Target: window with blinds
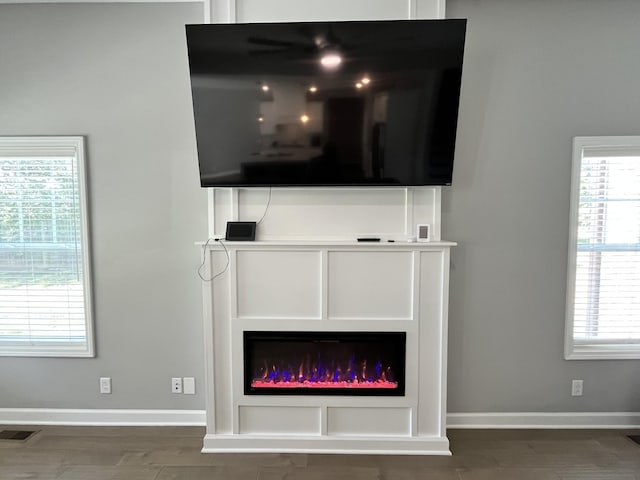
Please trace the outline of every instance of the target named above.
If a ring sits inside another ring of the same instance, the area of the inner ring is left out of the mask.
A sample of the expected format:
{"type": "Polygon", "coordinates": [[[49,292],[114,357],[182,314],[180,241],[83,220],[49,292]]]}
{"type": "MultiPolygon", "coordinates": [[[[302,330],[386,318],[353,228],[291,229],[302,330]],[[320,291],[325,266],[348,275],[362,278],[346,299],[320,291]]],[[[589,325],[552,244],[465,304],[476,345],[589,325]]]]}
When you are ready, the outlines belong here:
{"type": "Polygon", "coordinates": [[[640,358],[640,137],[577,137],[574,142],[572,193],[567,302],[567,326],[565,346],[566,359],[623,358],[640,358]]]}
{"type": "Polygon", "coordinates": [[[92,356],[93,352],[86,198],[84,175],[84,142],[82,137],[0,137],[0,355],[23,356],[92,356]]]}

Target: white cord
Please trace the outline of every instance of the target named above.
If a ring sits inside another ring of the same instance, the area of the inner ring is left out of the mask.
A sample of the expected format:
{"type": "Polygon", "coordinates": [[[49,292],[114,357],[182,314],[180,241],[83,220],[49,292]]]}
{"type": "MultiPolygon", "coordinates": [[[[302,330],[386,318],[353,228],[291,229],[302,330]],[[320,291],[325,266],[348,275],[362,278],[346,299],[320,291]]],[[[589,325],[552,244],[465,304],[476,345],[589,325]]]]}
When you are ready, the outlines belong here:
{"type": "MultiPolygon", "coordinates": [[[[208,279],[204,277],[202,273],[202,269],[206,262],[206,254],[207,248],[210,242],[214,238],[208,238],[204,246],[203,251],[203,259],[200,265],[197,270],[198,275],[200,279],[206,282],[210,282],[225,273],[228,268],[230,263],[230,259],[228,251],[222,239],[216,239],[222,246],[225,252],[227,259],[226,265],[223,270],[214,275],[208,279]]],[[[266,215],[269,208],[272,196],[272,187],[269,187],[269,194],[267,204],[265,208],[264,212],[261,218],[257,223],[258,226],[264,219],[266,215]]]]}
{"type": "Polygon", "coordinates": [[[266,204],[265,210],[261,218],[257,223],[258,226],[264,219],[266,215],[271,201],[272,193],[272,187],[269,187],[269,193],[267,205],[266,204]]]}
{"type": "Polygon", "coordinates": [[[203,251],[203,260],[197,271],[198,275],[202,280],[206,282],[210,282],[225,273],[229,266],[230,260],[229,253],[221,238],[217,240],[222,246],[225,252],[227,260],[226,264],[223,270],[208,279],[203,277],[201,269],[205,265],[207,248],[212,238],[208,238],[208,239],[204,246],[203,251]]]}

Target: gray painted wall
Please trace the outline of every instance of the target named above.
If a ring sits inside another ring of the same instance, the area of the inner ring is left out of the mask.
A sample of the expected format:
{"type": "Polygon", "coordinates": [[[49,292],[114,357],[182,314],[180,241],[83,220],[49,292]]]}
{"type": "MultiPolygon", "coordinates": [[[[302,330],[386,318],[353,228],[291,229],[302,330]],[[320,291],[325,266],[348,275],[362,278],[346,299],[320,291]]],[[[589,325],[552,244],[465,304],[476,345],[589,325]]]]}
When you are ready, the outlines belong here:
{"type": "Polygon", "coordinates": [[[640,361],[564,361],[563,340],[572,138],[578,135],[627,135],[640,133],[640,96],[638,92],[640,29],[640,3],[635,0],[604,2],[593,0],[534,1],[447,0],[447,16],[469,19],[454,186],[443,190],[443,237],[460,242],[452,253],[449,360],[449,412],[574,411],[640,411],[640,361]],[[570,379],[584,379],[584,397],[570,397],[570,379]]]}
{"type": "MultiPolygon", "coordinates": [[[[448,0],[448,16],[470,18],[454,186],[443,190],[443,238],[459,241],[452,257],[449,359],[449,412],[499,411],[639,411],[640,403],[639,361],[564,361],[562,349],[571,147],[572,136],[639,134],[640,97],[637,93],[640,4],[634,0],[603,2],[584,0],[542,1],[448,0]],[[585,379],[585,397],[569,397],[571,378],[585,379]]],[[[200,282],[194,273],[199,260],[193,241],[206,236],[206,196],[199,186],[184,41],[183,24],[201,22],[200,5],[74,5],[0,6],[0,134],[85,134],[88,142],[94,262],[97,350],[96,359],[28,359],[0,357],[0,407],[123,408],[204,408],[200,282]],[[170,395],[169,377],[196,376],[198,396],[170,395]],[[101,396],[98,392],[98,376],[113,377],[113,395],[101,396]]]]}
{"type": "Polygon", "coordinates": [[[183,24],[202,21],[201,5],[79,5],[0,5],[0,135],[82,134],[87,138],[95,301],[96,359],[16,358],[0,357],[0,407],[123,408],[169,408],[202,409],[204,404],[203,353],[200,282],[195,272],[200,255],[193,242],[206,236],[206,195],[199,185],[183,24]],[[171,376],[196,376],[197,396],[170,394],[171,376]],[[113,395],[99,395],[98,377],[107,375],[113,378],[113,395]]]}

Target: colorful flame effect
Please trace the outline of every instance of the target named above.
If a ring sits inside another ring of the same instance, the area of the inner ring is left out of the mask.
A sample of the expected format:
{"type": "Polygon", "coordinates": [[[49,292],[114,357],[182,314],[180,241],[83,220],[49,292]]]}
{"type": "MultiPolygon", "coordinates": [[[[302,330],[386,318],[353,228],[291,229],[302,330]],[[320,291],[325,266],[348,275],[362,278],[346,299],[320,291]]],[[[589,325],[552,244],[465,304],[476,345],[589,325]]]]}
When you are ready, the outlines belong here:
{"type": "Polygon", "coordinates": [[[319,356],[313,363],[309,358],[305,361],[290,363],[264,361],[263,365],[255,375],[250,386],[257,389],[264,388],[303,388],[330,389],[337,388],[360,389],[398,389],[398,383],[394,379],[394,374],[390,365],[384,366],[381,360],[377,360],[373,368],[368,368],[368,363],[366,359],[356,363],[354,355],[342,367],[334,361],[324,362],[319,356]]]}

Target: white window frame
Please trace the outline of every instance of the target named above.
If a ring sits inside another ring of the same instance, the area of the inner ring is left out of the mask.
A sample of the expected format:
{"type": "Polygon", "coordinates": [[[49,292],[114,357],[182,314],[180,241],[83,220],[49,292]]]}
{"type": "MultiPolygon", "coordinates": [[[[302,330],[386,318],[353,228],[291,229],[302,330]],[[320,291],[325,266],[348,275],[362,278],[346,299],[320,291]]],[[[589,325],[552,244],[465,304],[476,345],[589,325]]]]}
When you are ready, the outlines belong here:
{"type": "Polygon", "coordinates": [[[83,278],[86,343],[81,346],[73,346],[29,345],[21,346],[0,344],[0,356],[29,357],[95,357],[93,326],[93,316],[91,259],[89,235],[88,200],[86,183],[85,140],[83,136],[0,136],[0,156],[68,156],[75,157],[77,164],[77,169],[80,215],[80,228],[81,242],[83,249],[83,278]]]}
{"type": "Polygon", "coordinates": [[[571,183],[570,224],[568,256],[565,333],[565,360],[622,359],[640,359],[640,343],[618,342],[595,342],[574,341],[574,310],[576,279],[576,262],[578,247],[578,211],[580,200],[580,183],[583,153],[589,149],[598,150],[629,149],[640,154],[640,136],[604,136],[600,137],[575,137],[573,144],[573,154],[571,183]]]}

